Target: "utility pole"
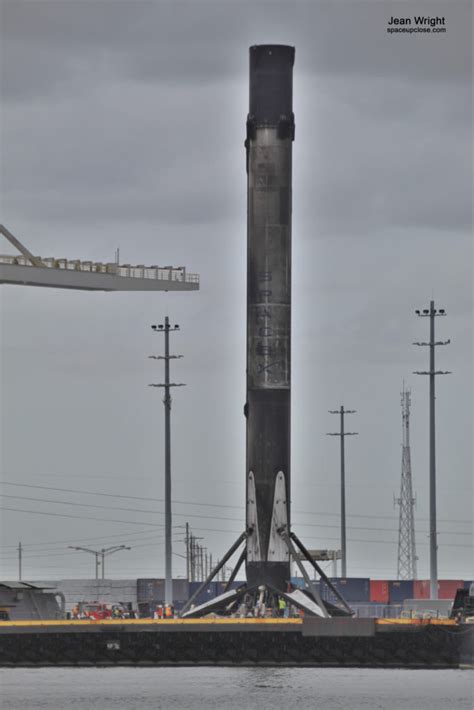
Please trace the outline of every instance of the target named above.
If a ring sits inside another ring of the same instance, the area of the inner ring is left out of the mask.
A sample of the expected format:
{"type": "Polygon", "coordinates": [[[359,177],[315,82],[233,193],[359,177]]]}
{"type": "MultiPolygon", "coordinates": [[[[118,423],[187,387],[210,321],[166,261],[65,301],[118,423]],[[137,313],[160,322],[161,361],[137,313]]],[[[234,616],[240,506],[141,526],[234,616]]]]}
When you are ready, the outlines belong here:
{"type": "Polygon", "coordinates": [[[198,548],[195,536],[193,536],[193,581],[198,581],[198,561],[197,552],[198,548]]]}
{"type": "Polygon", "coordinates": [[[189,532],[189,524],[186,524],[186,532],[188,539],[187,547],[189,551],[188,556],[189,560],[187,567],[189,570],[189,581],[199,581],[199,546],[197,542],[198,539],[204,539],[201,537],[197,537],[193,534],[189,532]]]}
{"type": "Polygon", "coordinates": [[[346,535],[346,513],[345,490],[345,451],[344,440],[345,436],[357,435],[357,432],[345,432],[344,425],[344,418],[345,414],[351,414],[356,412],[356,410],[347,410],[341,405],[339,410],[329,410],[329,414],[340,414],[340,432],[328,433],[328,436],[340,436],[340,455],[341,499],[341,575],[343,578],[347,576],[347,558],[346,535]]]}
{"type": "Polygon", "coordinates": [[[179,325],[170,326],[168,316],[166,316],[164,324],[150,326],[154,332],[163,332],[165,335],[165,356],[148,356],[152,359],[164,360],[165,368],[165,379],[164,383],[148,385],[152,387],[163,387],[165,392],[163,401],[165,410],[165,604],[172,604],[173,600],[172,577],[172,521],[171,498],[171,444],[170,423],[171,405],[172,401],[170,393],[170,388],[184,386],[184,383],[170,383],[170,368],[169,363],[170,359],[177,359],[183,357],[182,355],[169,355],[169,336],[170,330],[175,331],[179,330],[179,325]]]}
{"type": "Polygon", "coordinates": [[[414,517],[414,511],[415,499],[413,495],[412,482],[409,425],[411,397],[410,390],[406,390],[404,384],[401,395],[402,417],[402,462],[400,496],[395,502],[399,505],[399,526],[397,572],[397,579],[405,580],[417,578],[417,564],[414,517]]]}
{"type": "Polygon", "coordinates": [[[18,561],[19,579],[20,583],[22,580],[22,544],[23,543],[19,542],[18,549],[18,561]]]}
{"type": "Polygon", "coordinates": [[[190,579],[190,541],[189,524],[190,523],[186,522],[185,527],[186,530],[185,535],[186,557],[186,578],[188,582],[190,579]]]}
{"type": "Polygon", "coordinates": [[[414,342],[416,346],[429,346],[429,371],[415,371],[414,374],[421,375],[429,375],[429,461],[430,503],[430,594],[432,599],[438,599],[437,541],[436,496],[436,443],[435,420],[435,376],[451,374],[450,371],[435,371],[435,346],[450,344],[450,339],[444,341],[435,341],[435,317],[446,315],[445,309],[436,310],[434,300],[431,300],[429,309],[415,310],[416,315],[420,317],[430,317],[430,340],[426,342],[414,342]]]}

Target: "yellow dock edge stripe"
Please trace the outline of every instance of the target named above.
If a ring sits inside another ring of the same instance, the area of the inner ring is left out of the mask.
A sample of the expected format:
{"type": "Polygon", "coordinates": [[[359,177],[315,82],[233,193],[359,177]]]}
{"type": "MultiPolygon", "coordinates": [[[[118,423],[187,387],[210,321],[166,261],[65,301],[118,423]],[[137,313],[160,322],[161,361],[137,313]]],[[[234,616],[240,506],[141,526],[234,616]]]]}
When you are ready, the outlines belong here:
{"type": "MultiPolygon", "coordinates": [[[[289,619],[281,618],[202,618],[197,619],[118,619],[96,620],[85,619],[81,620],[30,620],[0,621],[0,629],[8,627],[45,627],[78,626],[82,627],[93,626],[131,626],[135,625],[150,626],[165,626],[174,625],[194,627],[216,625],[264,625],[301,626],[303,622],[301,618],[293,618],[289,619]]],[[[411,619],[385,618],[375,620],[376,625],[419,626],[435,625],[450,626],[457,626],[457,621],[448,619],[411,619]]]]}
{"type": "Polygon", "coordinates": [[[7,626],[82,626],[86,626],[143,625],[158,626],[181,625],[186,626],[213,625],[223,625],[268,624],[299,625],[303,622],[298,618],[293,619],[271,618],[227,618],[229,619],[220,618],[178,619],[116,619],[94,620],[90,619],[74,620],[34,620],[0,621],[0,629],[7,626]]]}
{"type": "Polygon", "coordinates": [[[397,618],[393,619],[385,618],[376,619],[377,625],[403,625],[420,626],[433,625],[454,626],[458,625],[456,620],[452,619],[439,619],[435,618],[419,619],[401,619],[397,618]]]}

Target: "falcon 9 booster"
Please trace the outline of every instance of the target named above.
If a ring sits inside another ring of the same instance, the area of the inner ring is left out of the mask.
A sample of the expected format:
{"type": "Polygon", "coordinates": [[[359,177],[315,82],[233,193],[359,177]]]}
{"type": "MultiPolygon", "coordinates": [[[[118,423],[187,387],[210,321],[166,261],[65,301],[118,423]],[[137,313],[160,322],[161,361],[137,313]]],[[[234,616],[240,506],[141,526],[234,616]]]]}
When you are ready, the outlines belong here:
{"type": "Polygon", "coordinates": [[[282,45],[258,45],[250,47],[250,105],[247,120],[246,156],[247,174],[247,388],[244,411],[246,420],[246,528],[207,578],[186,603],[181,613],[182,618],[203,616],[214,610],[227,615],[236,611],[239,602],[277,611],[282,597],[311,617],[352,616],[350,607],[291,529],[290,522],[290,418],[291,396],[291,224],[292,202],[292,146],[295,131],[292,98],[294,47],[282,45]],[[192,604],[226,564],[244,541],[245,545],[221,595],[196,607],[192,604]],[[314,585],[301,559],[309,563],[338,601],[338,606],[322,600],[318,587],[314,585]],[[290,557],[297,565],[305,581],[305,590],[293,589],[291,582],[290,557]],[[247,581],[232,586],[245,560],[247,581]]]}
{"type": "Polygon", "coordinates": [[[246,568],[249,586],[267,583],[278,589],[285,590],[290,579],[290,563],[288,547],[277,530],[290,529],[290,409],[291,387],[291,223],[292,189],[292,143],[294,139],[294,117],[292,109],[292,91],[294,47],[279,45],[259,45],[250,47],[250,90],[246,145],[248,227],[247,232],[247,393],[245,412],[247,423],[246,471],[247,475],[247,535],[246,568]]]}

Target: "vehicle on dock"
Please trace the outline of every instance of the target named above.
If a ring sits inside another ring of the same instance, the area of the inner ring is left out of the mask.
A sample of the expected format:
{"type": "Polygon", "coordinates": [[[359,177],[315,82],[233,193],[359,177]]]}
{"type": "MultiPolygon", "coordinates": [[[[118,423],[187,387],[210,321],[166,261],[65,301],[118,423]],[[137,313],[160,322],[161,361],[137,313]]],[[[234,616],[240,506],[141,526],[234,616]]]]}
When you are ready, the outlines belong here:
{"type": "Polygon", "coordinates": [[[463,588],[459,588],[456,593],[451,613],[451,618],[470,623],[474,623],[474,583],[471,583],[468,589],[463,588]]]}
{"type": "Polygon", "coordinates": [[[98,602],[79,602],[76,607],[77,611],[77,618],[82,619],[88,619],[103,620],[112,618],[112,609],[107,604],[98,602]]]}

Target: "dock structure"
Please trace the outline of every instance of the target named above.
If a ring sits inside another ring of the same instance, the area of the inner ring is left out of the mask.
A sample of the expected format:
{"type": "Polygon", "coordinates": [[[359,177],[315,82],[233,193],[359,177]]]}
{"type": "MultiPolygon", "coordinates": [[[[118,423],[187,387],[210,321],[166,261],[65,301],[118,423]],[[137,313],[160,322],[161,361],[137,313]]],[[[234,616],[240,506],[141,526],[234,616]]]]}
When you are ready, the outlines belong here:
{"type": "Polygon", "coordinates": [[[474,627],[449,620],[423,620],[328,618],[305,617],[301,619],[208,618],[204,619],[72,621],[0,622],[0,667],[23,666],[117,666],[222,665],[273,666],[451,668],[472,664],[472,647],[474,627]]]}
{"type": "Polygon", "coordinates": [[[0,284],[21,285],[92,291],[199,291],[200,282],[198,274],[188,272],[184,266],[175,267],[171,266],[119,264],[115,262],[106,263],[73,259],[34,256],[23,244],[2,225],[0,225],[0,232],[20,253],[16,255],[0,255],[0,284]]]}

